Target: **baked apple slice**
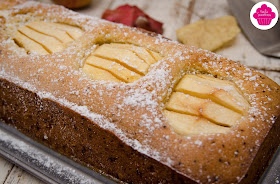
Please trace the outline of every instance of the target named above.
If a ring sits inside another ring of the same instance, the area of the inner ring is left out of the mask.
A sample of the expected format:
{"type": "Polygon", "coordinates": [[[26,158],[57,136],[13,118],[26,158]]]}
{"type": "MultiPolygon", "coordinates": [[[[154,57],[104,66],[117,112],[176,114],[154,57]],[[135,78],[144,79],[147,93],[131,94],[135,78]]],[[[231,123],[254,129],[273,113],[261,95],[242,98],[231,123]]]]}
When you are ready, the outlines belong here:
{"type": "Polygon", "coordinates": [[[133,71],[138,73],[142,75],[144,75],[147,73],[149,66],[148,64],[141,59],[135,54],[131,51],[127,49],[117,48],[115,48],[109,45],[109,44],[105,44],[96,49],[96,50],[94,53],[94,55],[99,57],[115,61],[119,63],[133,71]]]}
{"type": "Polygon", "coordinates": [[[156,61],[158,61],[162,59],[161,55],[159,53],[149,50],[148,51],[153,57],[156,61]]]}
{"type": "Polygon", "coordinates": [[[109,72],[117,78],[125,82],[132,82],[139,79],[142,76],[126,68],[118,63],[114,62],[115,61],[108,60],[94,56],[90,56],[87,60],[87,64],[90,65],[100,68],[109,72]]]}
{"type": "Polygon", "coordinates": [[[79,38],[83,33],[84,31],[78,27],[70,25],[68,25],[63,23],[47,22],[43,22],[47,25],[51,27],[55,27],[57,30],[61,30],[67,32],[65,33],[70,34],[68,35],[74,39],[74,40],[79,38]]]}
{"type": "Polygon", "coordinates": [[[24,27],[19,28],[18,32],[19,32],[27,37],[32,40],[33,40],[41,45],[42,45],[43,48],[47,50],[47,52],[52,53],[54,53],[63,50],[63,47],[62,42],[61,42],[57,39],[51,36],[46,35],[29,28],[26,26],[22,26],[24,27]]]}
{"type": "Polygon", "coordinates": [[[228,131],[232,127],[236,125],[241,118],[248,110],[249,104],[236,85],[232,82],[215,78],[207,75],[185,75],[175,88],[175,91],[171,94],[170,98],[166,104],[164,112],[168,121],[175,132],[184,135],[192,135],[202,133],[222,133],[228,131]]]}
{"type": "Polygon", "coordinates": [[[205,99],[199,98],[179,92],[174,92],[170,98],[170,99],[166,105],[166,109],[181,113],[199,116],[203,116],[203,117],[223,126],[231,126],[235,124],[241,117],[241,114],[238,113],[216,103],[208,99],[205,99]]]}
{"type": "Polygon", "coordinates": [[[156,61],[149,53],[145,48],[132,45],[126,44],[115,43],[112,43],[108,45],[115,48],[125,49],[129,50],[133,52],[141,59],[145,62],[149,64],[152,64],[156,62],[156,61]]]}
{"type": "Polygon", "coordinates": [[[49,52],[41,45],[33,40],[29,38],[23,34],[17,31],[15,34],[15,39],[16,37],[15,41],[19,46],[25,48],[27,52],[34,52],[40,54],[48,54],[49,52]]]}
{"type": "Polygon", "coordinates": [[[208,77],[205,76],[204,78],[199,76],[193,75],[185,75],[177,86],[175,90],[181,92],[185,93],[202,98],[214,100],[213,101],[224,106],[240,113],[245,113],[247,108],[248,110],[249,105],[246,99],[240,94],[239,90],[236,89],[236,86],[228,81],[208,77]]]}
{"type": "Polygon", "coordinates": [[[221,126],[214,124],[206,119],[198,116],[194,116],[175,112],[166,110],[164,110],[164,114],[172,128],[173,128],[175,132],[181,135],[188,135],[188,136],[200,134],[207,134],[220,133],[224,133],[228,132],[231,128],[221,126]]]}
{"type": "Polygon", "coordinates": [[[93,66],[86,64],[85,64],[83,68],[82,67],[83,72],[87,74],[88,76],[94,80],[103,80],[117,82],[122,82],[114,76],[109,72],[106,71],[102,69],[97,68],[93,66]]]}
{"type": "Polygon", "coordinates": [[[56,39],[63,43],[68,43],[74,40],[75,39],[72,39],[66,31],[58,29],[55,25],[56,24],[51,25],[47,24],[44,22],[33,22],[25,26],[31,29],[44,35],[46,35],[56,39]]]}
{"type": "Polygon", "coordinates": [[[83,32],[80,28],[73,26],[68,25],[59,23],[46,22],[40,21],[42,22],[32,22],[23,26],[19,28],[15,34],[14,40],[20,46],[24,48],[29,52],[32,53],[45,54],[58,52],[66,48],[68,43],[69,43],[81,36],[83,32]]]}
{"type": "MultiPolygon", "coordinates": [[[[130,83],[135,81],[139,79],[147,73],[150,65],[158,61],[158,60],[163,58],[157,53],[146,48],[137,46],[131,44],[119,43],[111,43],[109,44],[104,44],[96,48],[91,55],[87,58],[85,62],[86,64],[103,70],[108,72],[114,76],[118,79],[123,82],[130,83]]],[[[94,76],[94,73],[90,74],[94,76]]]]}

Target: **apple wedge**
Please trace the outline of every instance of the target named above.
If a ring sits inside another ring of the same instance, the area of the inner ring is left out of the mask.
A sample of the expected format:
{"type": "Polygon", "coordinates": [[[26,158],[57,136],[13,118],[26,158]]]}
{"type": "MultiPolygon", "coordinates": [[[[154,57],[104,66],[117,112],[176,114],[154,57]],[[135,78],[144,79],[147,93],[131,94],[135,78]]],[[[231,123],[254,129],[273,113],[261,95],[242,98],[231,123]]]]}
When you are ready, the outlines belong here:
{"type": "MultiPolygon", "coordinates": [[[[204,75],[200,75],[202,74],[196,76],[206,79],[215,83],[214,85],[218,83],[219,83],[225,86],[224,87],[225,91],[229,92],[234,98],[235,96],[236,101],[240,102],[246,108],[244,109],[248,109],[250,105],[243,95],[239,88],[232,82],[225,80],[218,79],[212,76],[204,75]],[[231,89],[233,90],[228,90],[231,89]]],[[[216,95],[218,95],[217,93],[216,95]]]]}
{"type": "Polygon", "coordinates": [[[56,38],[45,35],[31,29],[25,26],[21,27],[20,27],[18,31],[22,34],[29,38],[29,39],[33,40],[43,46],[48,52],[53,53],[61,51],[64,48],[62,43],[58,40],[56,38]]]}
{"type": "Polygon", "coordinates": [[[95,56],[91,56],[87,58],[86,63],[89,65],[96,66],[94,67],[100,68],[109,72],[115,76],[117,78],[125,82],[129,82],[127,83],[133,82],[141,77],[142,76],[124,67],[118,63],[115,62],[110,60],[104,59],[95,56]]]}
{"type": "Polygon", "coordinates": [[[200,111],[201,105],[202,104],[204,103],[204,99],[197,98],[180,92],[173,92],[168,102],[166,103],[165,107],[168,111],[169,110],[177,112],[182,113],[199,116],[200,115],[200,111]]]}
{"type": "Polygon", "coordinates": [[[229,83],[229,81],[223,82],[223,80],[218,79],[212,80],[214,79],[203,78],[198,76],[192,75],[185,75],[176,87],[175,91],[181,92],[192,95],[197,97],[206,99],[210,99],[219,104],[226,107],[231,109],[239,113],[245,113],[249,107],[249,104],[243,96],[237,91],[235,86],[233,83],[229,83]]]}
{"type": "Polygon", "coordinates": [[[154,63],[157,62],[154,58],[145,48],[137,46],[126,44],[116,43],[112,43],[108,45],[115,48],[117,48],[126,49],[131,51],[134,52],[137,56],[148,64],[149,64],[149,65],[154,63]]]}
{"type": "Polygon", "coordinates": [[[225,133],[232,127],[237,124],[242,117],[243,114],[247,113],[249,106],[247,100],[243,97],[242,93],[234,83],[229,81],[215,78],[211,76],[198,74],[200,75],[185,75],[175,88],[175,90],[171,95],[169,100],[165,105],[164,113],[170,124],[176,132],[182,135],[193,135],[203,133],[225,133]]]}
{"type": "Polygon", "coordinates": [[[133,71],[142,75],[146,74],[148,70],[149,66],[147,63],[146,63],[132,52],[132,51],[125,49],[118,48],[114,48],[108,44],[104,44],[99,47],[98,47],[94,53],[95,56],[102,57],[102,58],[112,60],[117,62],[129,69],[133,71]]]}
{"type": "Polygon", "coordinates": [[[215,123],[221,125],[231,127],[238,123],[238,121],[242,116],[242,115],[236,112],[217,104],[211,101],[204,100],[207,102],[201,104],[201,108],[200,110],[201,116],[202,116],[215,123]]]}
{"type": "Polygon", "coordinates": [[[149,50],[147,50],[153,57],[156,61],[160,61],[162,58],[160,54],[156,52],[149,50]]]}
{"type": "Polygon", "coordinates": [[[47,22],[43,22],[47,25],[51,27],[55,27],[57,29],[61,30],[66,31],[68,35],[74,39],[74,40],[79,38],[83,33],[84,31],[81,29],[75,26],[69,25],[62,23],[47,22]]]}
{"type": "Polygon", "coordinates": [[[220,83],[226,85],[227,84],[228,85],[232,85],[232,82],[231,82],[227,80],[223,80],[213,77],[215,76],[206,75],[198,74],[194,76],[198,77],[209,80],[210,81],[208,82],[213,81],[216,83],[220,83]]]}
{"type": "Polygon", "coordinates": [[[25,26],[27,26],[27,27],[34,30],[38,32],[46,35],[49,36],[56,38],[58,40],[63,43],[68,43],[74,40],[68,35],[66,31],[61,30],[54,26],[50,26],[46,24],[43,22],[33,22],[25,26]]]}
{"type": "Polygon", "coordinates": [[[82,71],[88,75],[88,76],[94,80],[100,80],[109,81],[120,82],[122,81],[118,79],[110,73],[109,72],[95,67],[87,64],[86,63],[82,69],[82,71]]]}
{"type": "Polygon", "coordinates": [[[209,134],[224,133],[229,132],[230,128],[217,125],[207,120],[207,119],[196,116],[188,115],[175,112],[166,110],[164,110],[164,114],[172,128],[173,128],[175,132],[181,135],[190,136],[200,134],[209,134]]]}
{"type": "Polygon", "coordinates": [[[238,113],[213,102],[213,101],[207,99],[203,99],[199,98],[179,92],[173,92],[169,100],[166,105],[166,109],[181,113],[199,116],[201,116],[217,124],[224,126],[230,126],[228,127],[235,125],[240,118],[241,118],[241,114],[238,113]]]}
{"type": "Polygon", "coordinates": [[[47,54],[49,53],[46,49],[36,42],[30,39],[24,35],[17,31],[15,34],[15,38],[16,38],[15,40],[17,44],[21,47],[24,47],[25,48],[27,52],[42,54],[47,54]]]}
{"type": "Polygon", "coordinates": [[[134,82],[139,79],[148,72],[149,66],[157,61],[151,53],[151,51],[143,47],[136,46],[131,44],[119,43],[110,43],[106,44],[103,44],[96,48],[90,56],[86,59],[85,64],[107,71],[121,81],[128,83],[134,82]]]}
{"type": "Polygon", "coordinates": [[[14,40],[20,46],[24,48],[31,53],[46,54],[58,52],[66,48],[66,44],[71,42],[82,35],[83,31],[77,27],[61,24],[60,23],[44,22],[43,21],[39,22],[32,22],[23,26],[19,28],[15,34],[14,40]]]}

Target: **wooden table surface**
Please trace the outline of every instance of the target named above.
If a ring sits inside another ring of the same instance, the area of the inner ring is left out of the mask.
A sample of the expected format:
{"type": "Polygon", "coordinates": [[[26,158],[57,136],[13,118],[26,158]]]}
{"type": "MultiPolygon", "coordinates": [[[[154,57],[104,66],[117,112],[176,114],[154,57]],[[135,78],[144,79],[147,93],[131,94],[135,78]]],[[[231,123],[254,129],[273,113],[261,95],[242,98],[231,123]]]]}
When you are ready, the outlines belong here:
{"type": "MultiPolygon", "coordinates": [[[[229,8],[225,0],[159,0],[93,0],[90,6],[84,9],[79,10],[79,12],[90,15],[100,17],[105,9],[114,9],[120,5],[127,4],[136,5],[147,13],[152,17],[164,23],[164,36],[174,40],[176,40],[176,29],[182,26],[196,21],[202,19],[216,18],[225,15],[230,15],[231,13],[229,8]]],[[[263,73],[275,81],[280,85],[280,59],[272,58],[264,56],[258,53],[247,40],[243,33],[240,33],[234,41],[216,52],[217,53],[242,63],[263,73]]],[[[25,184],[37,184],[44,183],[6,160],[0,157],[0,183],[11,184],[21,183],[25,184]]],[[[280,10],[279,5],[277,0],[269,0],[280,10]]],[[[39,0],[42,2],[51,3],[51,0],[39,0]]]]}

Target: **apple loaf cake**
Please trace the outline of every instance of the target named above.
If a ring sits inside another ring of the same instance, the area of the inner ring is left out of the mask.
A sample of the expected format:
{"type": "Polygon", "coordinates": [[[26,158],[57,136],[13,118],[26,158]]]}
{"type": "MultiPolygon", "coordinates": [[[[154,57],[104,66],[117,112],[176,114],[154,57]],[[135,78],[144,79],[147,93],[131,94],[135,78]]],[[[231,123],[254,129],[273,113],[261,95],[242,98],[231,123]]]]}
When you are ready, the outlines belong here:
{"type": "Polygon", "coordinates": [[[103,174],[118,182],[135,183],[256,183],[259,179],[280,142],[280,123],[279,119],[280,109],[279,86],[267,77],[238,63],[208,51],[184,45],[166,39],[159,35],[152,36],[147,32],[76,13],[60,6],[43,4],[34,2],[25,2],[12,8],[0,11],[0,117],[2,121],[16,128],[30,137],[62,154],[103,174]]]}

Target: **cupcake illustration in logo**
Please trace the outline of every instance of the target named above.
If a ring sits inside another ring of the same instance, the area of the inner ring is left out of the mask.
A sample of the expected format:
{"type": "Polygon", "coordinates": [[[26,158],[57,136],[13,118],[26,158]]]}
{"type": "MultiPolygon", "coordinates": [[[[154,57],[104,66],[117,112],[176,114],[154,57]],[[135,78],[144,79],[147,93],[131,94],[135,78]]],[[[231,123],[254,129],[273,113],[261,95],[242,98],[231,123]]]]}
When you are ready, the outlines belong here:
{"type": "Polygon", "coordinates": [[[272,22],[270,21],[275,18],[275,13],[271,11],[273,10],[265,4],[263,4],[260,9],[259,7],[256,12],[253,15],[254,18],[257,19],[259,25],[268,25],[272,22]]]}
{"type": "Polygon", "coordinates": [[[271,28],[277,23],[278,17],[278,12],[276,7],[271,3],[263,1],[256,4],[255,4],[251,10],[250,14],[250,18],[253,25],[259,29],[264,30],[270,29],[271,28]]]}

